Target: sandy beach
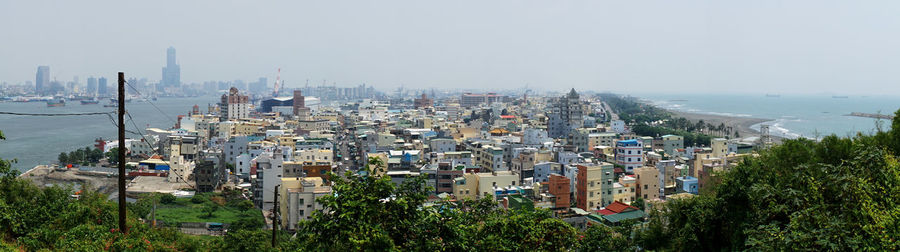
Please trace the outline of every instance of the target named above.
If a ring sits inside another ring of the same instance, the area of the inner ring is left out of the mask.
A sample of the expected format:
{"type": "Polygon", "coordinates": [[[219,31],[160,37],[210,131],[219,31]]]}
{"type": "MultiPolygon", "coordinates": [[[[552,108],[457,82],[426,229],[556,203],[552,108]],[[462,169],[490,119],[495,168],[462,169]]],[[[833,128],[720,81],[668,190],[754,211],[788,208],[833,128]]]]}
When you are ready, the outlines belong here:
{"type": "Polygon", "coordinates": [[[773,121],[771,119],[744,117],[737,117],[706,114],[693,113],[678,111],[668,110],[679,117],[683,117],[693,122],[700,120],[714,125],[718,125],[722,123],[735,129],[739,133],[741,138],[745,138],[753,136],[759,136],[760,132],[751,128],[752,125],[769,121],[773,121]]]}

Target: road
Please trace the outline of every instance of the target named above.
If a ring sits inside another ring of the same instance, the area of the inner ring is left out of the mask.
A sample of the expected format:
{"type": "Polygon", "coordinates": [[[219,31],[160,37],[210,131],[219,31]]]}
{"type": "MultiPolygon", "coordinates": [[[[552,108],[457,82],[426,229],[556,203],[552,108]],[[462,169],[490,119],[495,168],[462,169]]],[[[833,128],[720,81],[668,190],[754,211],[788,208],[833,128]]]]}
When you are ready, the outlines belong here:
{"type": "Polygon", "coordinates": [[[619,120],[619,116],[614,112],[608,104],[604,101],[602,103],[604,107],[604,110],[609,112],[610,116],[610,121],[617,120],[619,120]]]}

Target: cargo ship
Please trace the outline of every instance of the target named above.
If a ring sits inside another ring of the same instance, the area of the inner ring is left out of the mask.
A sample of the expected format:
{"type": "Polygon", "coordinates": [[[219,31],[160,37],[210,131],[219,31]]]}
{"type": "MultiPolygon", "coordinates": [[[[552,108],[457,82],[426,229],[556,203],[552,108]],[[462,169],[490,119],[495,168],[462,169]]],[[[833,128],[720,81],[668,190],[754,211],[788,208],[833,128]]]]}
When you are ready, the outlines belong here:
{"type": "Polygon", "coordinates": [[[62,98],[55,98],[47,101],[47,107],[61,107],[65,106],[65,100],[62,98]]]}
{"type": "Polygon", "coordinates": [[[87,100],[82,100],[79,102],[83,105],[86,105],[99,104],[99,100],[94,99],[91,99],[87,100]]]}

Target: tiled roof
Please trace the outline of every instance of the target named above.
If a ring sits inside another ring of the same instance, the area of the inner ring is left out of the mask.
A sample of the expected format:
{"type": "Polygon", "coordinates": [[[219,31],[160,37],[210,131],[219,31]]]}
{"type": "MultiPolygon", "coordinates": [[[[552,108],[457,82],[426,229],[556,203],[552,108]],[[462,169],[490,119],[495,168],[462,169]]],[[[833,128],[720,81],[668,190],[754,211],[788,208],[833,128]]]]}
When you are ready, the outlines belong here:
{"type": "Polygon", "coordinates": [[[606,207],[605,209],[609,210],[615,213],[619,213],[631,211],[638,210],[637,208],[623,203],[618,201],[614,201],[614,202],[607,206],[606,207]]]}

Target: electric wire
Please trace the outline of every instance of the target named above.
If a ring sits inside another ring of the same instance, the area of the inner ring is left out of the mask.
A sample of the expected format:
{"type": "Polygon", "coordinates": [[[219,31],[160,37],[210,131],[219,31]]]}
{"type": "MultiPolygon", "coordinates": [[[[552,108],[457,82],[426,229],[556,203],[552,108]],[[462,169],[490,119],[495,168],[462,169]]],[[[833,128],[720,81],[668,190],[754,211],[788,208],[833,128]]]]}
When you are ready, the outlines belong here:
{"type": "MultiPolygon", "coordinates": [[[[159,150],[156,149],[151,146],[151,149],[155,154],[160,156],[162,161],[168,166],[171,167],[169,171],[174,173],[175,175],[179,177],[181,182],[186,184],[190,186],[194,189],[196,190],[196,187],[190,183],[188,183],[186,178],[181,174],[172,169],[172,167],[168,160],[162,159],[162,156],[159,150]]],[[[143,140],[145,142],[149,145],[150,143],[143,133],[141,133],[139,128],[136,124],[131,115],[126,110],[126,114],[129,118],[136,130],[138,131],[137,134],[139,134],[143,140]]]]}

